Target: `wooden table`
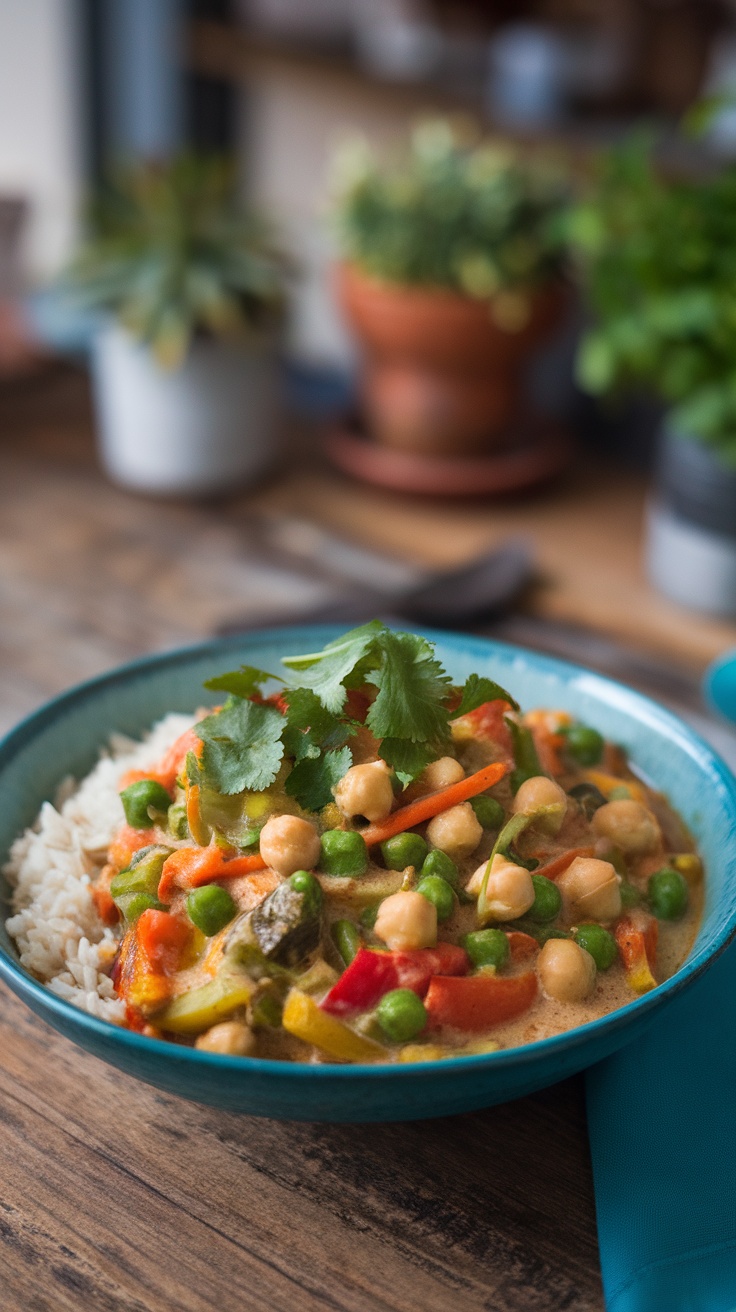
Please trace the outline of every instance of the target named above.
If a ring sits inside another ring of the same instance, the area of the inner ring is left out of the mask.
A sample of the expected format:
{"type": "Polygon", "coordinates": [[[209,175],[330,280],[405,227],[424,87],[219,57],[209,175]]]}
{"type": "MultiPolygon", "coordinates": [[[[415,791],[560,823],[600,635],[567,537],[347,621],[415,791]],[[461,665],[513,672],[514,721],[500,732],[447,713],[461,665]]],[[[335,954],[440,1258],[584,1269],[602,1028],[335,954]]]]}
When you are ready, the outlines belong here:
{"type": "MultiPolygon", "coordinates": [[[[313,1309],[493,1312],[601,1312],[602,1301],[581,1079],[503,1107],[438,1122],[366,1127],[284,1124],[226,1114],[162,1095],[85,1055],[33,1017],[6,989],[0,989],[0,1304],[3,1312],[212,1312],[309,1312],[313,1309]]],[[[61,371],[0,396],[0,723],[6,728],[50,694],[140,653],[198,639],[243,609],[248,562],[246,529],[254,509],[292,509],[429,564],[457,561],[512,529],[525,531],[536,544],[546,580],[529,602],[535,613],[597,623],[619,638],[635,632],[650,653],[670,648],[679,633],[682,666],[692,670],[736,635],[727,625],[693,625],[647,591],[636,564],[640,482],[582,467],[568,483],[514,504],[444,507],[361,490],[327,471],[292,462],[288,475],[254,497],[200,505],[143,500],[110,487],[95,464],[85,383],[78,374],[61,371]]]]}

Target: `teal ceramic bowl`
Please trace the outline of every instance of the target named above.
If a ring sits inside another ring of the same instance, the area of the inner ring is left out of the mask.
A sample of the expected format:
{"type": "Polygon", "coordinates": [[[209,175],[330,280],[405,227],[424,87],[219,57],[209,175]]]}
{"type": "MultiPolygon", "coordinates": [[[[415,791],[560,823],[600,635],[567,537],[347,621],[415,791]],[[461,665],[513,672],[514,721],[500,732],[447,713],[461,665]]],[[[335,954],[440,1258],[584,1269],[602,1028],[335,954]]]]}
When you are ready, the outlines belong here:
{"type": "MultiPolygon", "coordinates": [[[[723,950],[736,930],[736,781],[710,748],[677,718],[644,697],[603,677],[542,655],[476,638],[428,632],[449,672],[460,682],[475,670],[499,680],[527,707],[558,707],[571,712],[626,748],[638,769],[665,792],[695,834],[707,868],[707,898],[702,926],[692,953],[677,975],[620,1011],[553,1038],[497,1053],[413,1065],[377,1066],[305,1065],[221,1057],[149,1039],[93,1018],[54,996],[23,970],[4,927],[8,889],[4,887],[0,934],[0,976],[37,1014],[72,1041],[120,1069],[162,1089],[201,1102],[261,1116],[314,1121],[388,1121],[446,1115],[488,1106],[531,1092],[589,1066],[639,1035],[723,950]]],[[[15,835],[33,821],[42,801],[53,796],[58,780],[70,773],[80,778],[93,766],[99,749],[113,730],[137,735],[168,711],[190,711],[205,700],[201,685],[206,678],[242,662],[273,670],[287,652],[318,649],[340,631],[332,627],[271,630],[142,660],[72,690],[27,719],[0,744],[0,866],[15,835]]]]}

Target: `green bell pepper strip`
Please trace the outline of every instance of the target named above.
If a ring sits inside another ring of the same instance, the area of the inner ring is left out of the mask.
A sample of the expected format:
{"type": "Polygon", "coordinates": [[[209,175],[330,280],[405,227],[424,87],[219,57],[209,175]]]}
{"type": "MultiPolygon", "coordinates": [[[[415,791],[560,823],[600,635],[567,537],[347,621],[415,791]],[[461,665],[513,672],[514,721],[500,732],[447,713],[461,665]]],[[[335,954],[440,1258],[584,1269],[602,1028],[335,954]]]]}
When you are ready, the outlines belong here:
{"type": "Polygon", "coordinates": [[[493,861],[498,854],[514,860],[510,853],[511,845],[528,826],[534,818],[533,814],[518,813],[512,816],[500,832],[487,863],[477,903],[477,913],[479,923],[483,924],[488,914],[489,904],[486,895],[487,885],[493,861]]]}
{"type": "Polygon", "coordinates": [[[510,733],[515,764],[515,768],[510,774],[509,779],[512,790],[515,794],[523,782],[527,779],[545,774],[541,766],[531,730],[519,724],[509,717],[504,717],[510,733]]]}

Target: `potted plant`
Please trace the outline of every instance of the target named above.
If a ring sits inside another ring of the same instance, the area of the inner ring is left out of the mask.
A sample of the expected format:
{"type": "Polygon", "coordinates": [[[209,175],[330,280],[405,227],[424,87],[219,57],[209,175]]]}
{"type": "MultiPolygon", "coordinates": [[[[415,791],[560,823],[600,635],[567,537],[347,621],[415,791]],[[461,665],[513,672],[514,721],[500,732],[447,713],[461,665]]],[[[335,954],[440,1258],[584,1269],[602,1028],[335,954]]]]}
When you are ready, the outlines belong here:
{"type": "Polygon", "coordinates": [[[274,458],[278,435],[277,340],[283,305],[283,265],[263,224],[242,212],[235,199],[233,169],[219,157],[182,156],[166,164],[140,163],[122,170],[101,195],[93,211],[90,232],[65,279],[83,304],[106,312],[93,347],[93,378],[103,463],[113,479],[134,489],[161,494],[207,495],[228,489],[260,473],[274,458]]]}
{"type": "Polygon", "coordinates": [[[483,142],[464,144],[445,121],[421,124],[413,134],[407,156],[393,167],[381,167],[367,147],[355,142],[339,157],[336,214],[344,261],[337,272],[341,302],[364,352],[362,395],[369,429],[379,442],[405,451],[436,455],[475,455],[506,441],[508,424],[518,407],[523,363],[559,319],[565,301],[559,221],[564,191],[559,172],[539,162],[522,162],[511,148],[483,142]]]}
{"type": "Polygon", "coordinates": [[[581,386],[600,395],[626,384],[645,384],[663,399],[668,408],[662,431],[654,490],[648,510],[648,566],[654,584],[676,601],[714,613],[736,615],[736,167],[729,166],[698,178],[666,178],[653,165],[651,139],[639,136],[603,159],[589,196],[571,216],[571,235],[581,255],[596,323],[582,339],[576,368],[581,386]]]}

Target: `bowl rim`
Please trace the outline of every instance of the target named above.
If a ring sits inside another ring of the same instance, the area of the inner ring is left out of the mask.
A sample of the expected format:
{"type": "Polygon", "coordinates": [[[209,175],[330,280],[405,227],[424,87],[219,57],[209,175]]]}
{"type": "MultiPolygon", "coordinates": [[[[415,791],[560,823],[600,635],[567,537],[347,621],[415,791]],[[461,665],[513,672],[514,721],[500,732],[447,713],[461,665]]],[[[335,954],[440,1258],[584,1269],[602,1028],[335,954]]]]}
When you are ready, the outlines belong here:
{"type": "MultiPolygon", "coordinates": [[[[456,1056],[411,1063],[302,1063],[266,1058],[243,1058],[212,1053],[146,1036],[94,1016],[50,991],[0,946],[0,978],[37,1013],[50,1012],[62,1023],[59,1027],[66,1035],[77,1026],[105,1043],[177,1062],[241,1075],[246,1082],[251,1074],[290,1080],[375,1080],[410,1081],[426,1076],[528,1066],[563,1051],[579,1048],[598,1037],[620,1030],[673,999],[708,969],[736,937],[736,905],[719,928],[708,951],[688,957],[676,973],[652,990],[609,1013],[550,1037],[489,1053],[456,1056]]],[[[304,640],[327,642],[346,631],[343,624],[275,626],[208,640],[138,658],[86,680],[55,696],[22,720],[0,740],[0,771],[8,767],[21,749],[61,715],[118,683],[134,683],[150,670],[172,668],[242,648],[252,641],[261,643],[304,640]]],[[[481,656],[497,651],[508,660],[520,659],[569,680],[584,675],[588,691],[595,693],[597,685],[624,697],[629,708],[640,712],[637,718],[654,722],[684,743],[718,779],[730,801],[736,822],[736,778],[711,745],[673,712],[629,686],[577,664],[541,652],[481,636],[416,626],[413,630],[433,642],[462,647],[481,656]]],[[[5,899],[1,899],[0,918],[4,924],[8,917],[5,899]]]]}

